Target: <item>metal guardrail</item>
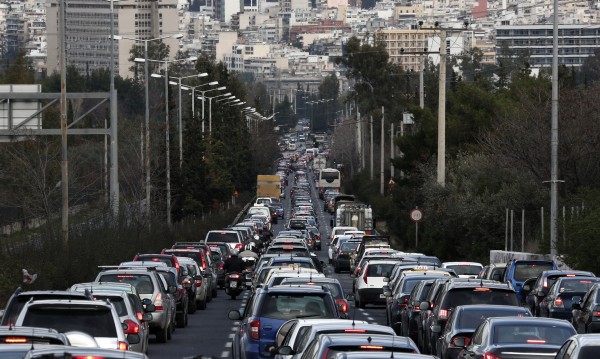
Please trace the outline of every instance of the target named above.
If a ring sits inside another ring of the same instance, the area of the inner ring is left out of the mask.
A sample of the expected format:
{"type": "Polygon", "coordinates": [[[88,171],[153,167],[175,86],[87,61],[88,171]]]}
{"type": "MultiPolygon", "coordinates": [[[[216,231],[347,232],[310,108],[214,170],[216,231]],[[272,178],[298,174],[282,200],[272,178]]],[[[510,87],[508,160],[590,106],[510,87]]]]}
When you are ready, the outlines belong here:
{"type": "Polygon", "coordinates": [[[239,222],[239,220],[247,211],[250,206],[255,202],[256,198],[256,196],[254,196],[251,201],[247,203],[237,215],[234,219],[231,225],[232,226],[239,222]]]}

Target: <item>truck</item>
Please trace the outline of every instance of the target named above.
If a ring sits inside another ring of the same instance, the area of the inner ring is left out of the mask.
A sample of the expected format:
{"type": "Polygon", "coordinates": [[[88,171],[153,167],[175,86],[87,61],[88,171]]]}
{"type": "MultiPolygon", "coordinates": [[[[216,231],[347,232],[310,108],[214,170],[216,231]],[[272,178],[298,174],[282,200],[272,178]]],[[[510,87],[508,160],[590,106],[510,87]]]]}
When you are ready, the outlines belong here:
{"type": "Polygon", "coordinates": [[[363,203],[348,201],[343,201],[337,205],[332,223],[334,227],[350,226],[355,227],[360,231],[364,231],[367,235],[372,234],[374,229],[373,222],[372,209],[370,206],[363,203]]]}
{"type": "Polygon", "coordinates": [[[271,197],[275,198],[280,199],[281,191],[281,177],[278,175],[257,175],[257,197],[271,197]]]}
{"type": "Polygon", "coordinates": [[[314,158],[313,163],[313,170],[320,170],[326,168],[326,158],[323,156],[318,155],[314,158]]]}

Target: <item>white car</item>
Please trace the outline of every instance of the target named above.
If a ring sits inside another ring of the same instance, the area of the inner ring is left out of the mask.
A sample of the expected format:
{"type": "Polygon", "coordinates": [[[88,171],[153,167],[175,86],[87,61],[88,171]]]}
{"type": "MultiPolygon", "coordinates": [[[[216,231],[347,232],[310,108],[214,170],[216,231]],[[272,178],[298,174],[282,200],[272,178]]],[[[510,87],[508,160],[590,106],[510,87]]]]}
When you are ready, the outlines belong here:
{"type": "Polygon", "coordinates": [[[441,267],[446,268],[453,269],[460,278],[477,278],[478,275],[483,268],[483,264],[476,262],[444,262],[441,267]]]}
{"type": "Polygon", "coordinates": [[[367,262],[366,264],[355,278],[354,291],[355,289],[355,305],[364,309],[366,304],[386,304],[386,297],[383,293],[383,286],[385,285],[384,278],[389,277],[397,261],[382,259],[375,259],[367,262]]]}

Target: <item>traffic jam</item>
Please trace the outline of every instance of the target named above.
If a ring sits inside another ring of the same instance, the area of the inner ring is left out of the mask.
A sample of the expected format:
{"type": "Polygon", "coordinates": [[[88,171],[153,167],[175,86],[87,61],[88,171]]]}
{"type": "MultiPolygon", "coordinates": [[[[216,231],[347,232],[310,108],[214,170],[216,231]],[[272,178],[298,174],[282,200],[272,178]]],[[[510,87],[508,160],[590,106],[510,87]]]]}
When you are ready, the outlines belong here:
{"type": "MultiPolygon", "coordinates": [[[[397,250],[390,236],[377,228],[372,207],[342,189],[343,168],[331,160],[325,135],[315,148],[314,134],[294,134],[281,137],[282,154],[275,173],[257,175],[257,195],[230,227],[213,229],[197,242],[177,242],[157,253],[138,254],[129,261],[99,267],[95,277],[66,289],[47,291],[16,291],[8,301],[0,321],[0,358],[148,358],[155,348],[173,340],[197,312],[210,311],[211,301],[219,295],[235,306],[219,316],[233,327],[223,356],[238,359],[276,358],[281,359],[385,358],[426,359],[600,358],[600,325],[600,279],[590,272],[562,269],[553,261],[525,258],[485,265],[465,259],[443,262],[434,256],[397,250]]],[[[410,214],[416,222],[423,216],[419,211],[410,214]]],[[[206,345],[200,335],[193,340],[206,345]]]]}

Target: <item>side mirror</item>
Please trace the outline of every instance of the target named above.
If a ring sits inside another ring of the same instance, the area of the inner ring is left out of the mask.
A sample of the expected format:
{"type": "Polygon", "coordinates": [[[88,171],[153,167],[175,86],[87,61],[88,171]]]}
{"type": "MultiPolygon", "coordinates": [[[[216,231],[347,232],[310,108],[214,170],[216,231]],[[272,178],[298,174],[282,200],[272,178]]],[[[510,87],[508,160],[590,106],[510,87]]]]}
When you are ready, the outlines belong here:
{"type": "Polygon", "coordinates": [[[466,347],[467,344],[465,338],[463,337],[456,337],[453,341],[454,346],[458,347],[462,347],[462,348],[466,347]]]}
{"type": "Polygon", "coordinates": [[[139,334],[128,334],[127,336],[127,340],[129,343],[130,344],[136,344],[140,343],[140,338],[139,334]]]}
{"type": "Polygon", "coordinates": [[[168,287],[168,291],[171,295],[172,294],[176,293],[177,289],[177,287],[175,286],[170,286],[168,287]]]}
{"type": "Polygon", "coordinates": [[[153,304],[149,304],[145,306],[145,312],[148,313],[154,312],[156,309],[155,305],[153,304]]]}
{"type": "Polygon", "coordinates": [[[522,290],[526,292],[530,292],[531,290],[531,286],[529,284],[525,284],[524,286],[523,284],[522,290]]]}
{"type": "Polygon", "coordinates": [[[231,310],[228,314],[228,318],[231,320],[240,320],[242,318],[240,312],[237,310],[231,310]]]}
{"type": "Polygon", "coordinates": [[[283,355],[293,355],[294,353],[291,347],[289,346],[283,346],[279,348],[278,349],[278,354],[283,355]]]}
{"type": "Polygon", "coordinates": [[[575,302],[575,300],[572,304],[572,309],[582,310],[581,309],[581,303],[579,302],[575,302]]]}
{"type": "Polygon", "coordinates": [[[390,286],[384,286],[383,289],[383,295],[387,297],[391,297],[392,296],[392,292],[389,287],[390,286]]]}
{"type": "Polygon", "coordinates": [[[539,291],[537,294],[538,297],[544,297],[548,294],[544,291],[539,291]]]}
{"type": "Polygon", "coordinates": [[[430,309],[430,303],[426,301],[424,301],[420,303],[419,307],[421,311],[425,311],[430,309]]]}
{"type": "Polygon", "coordinates": [[[434,325],[431,327],[431,331],[434,333],[440,333],[441,331],[441,326],[439,325],[434,325]]]}
{"type": "Polygon", "coordinates": [[[144,313],[143,316],[143,321],[148,322],[149,322],[153,319],[153,315],[150,313],[144,313]]]}

